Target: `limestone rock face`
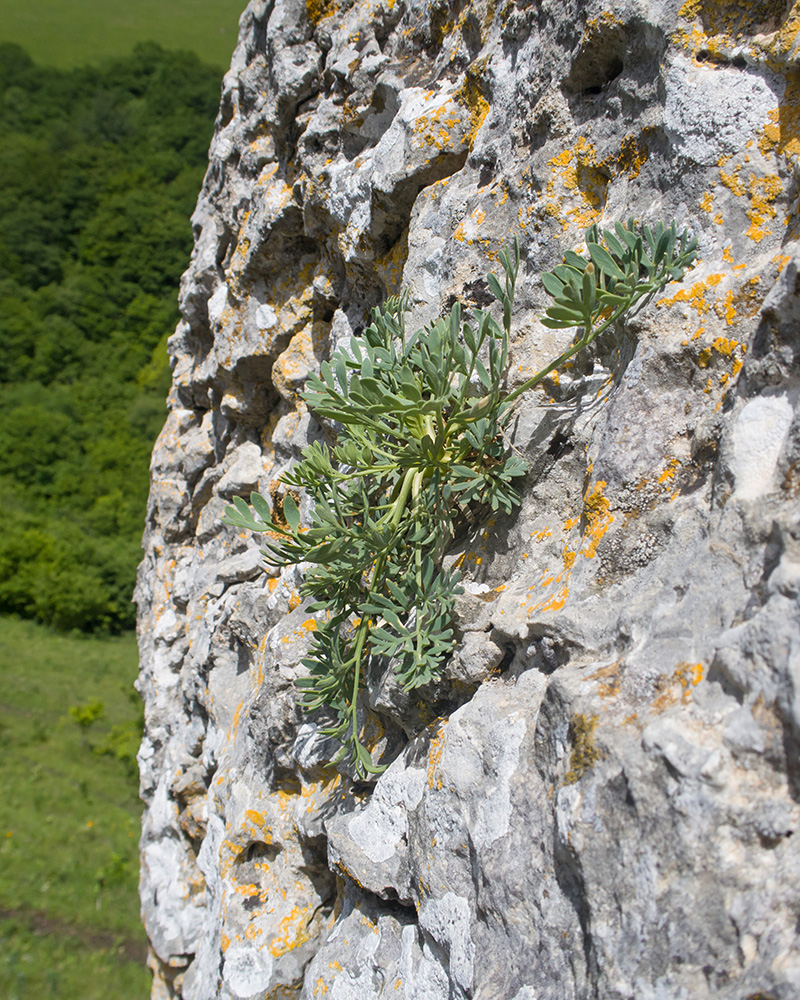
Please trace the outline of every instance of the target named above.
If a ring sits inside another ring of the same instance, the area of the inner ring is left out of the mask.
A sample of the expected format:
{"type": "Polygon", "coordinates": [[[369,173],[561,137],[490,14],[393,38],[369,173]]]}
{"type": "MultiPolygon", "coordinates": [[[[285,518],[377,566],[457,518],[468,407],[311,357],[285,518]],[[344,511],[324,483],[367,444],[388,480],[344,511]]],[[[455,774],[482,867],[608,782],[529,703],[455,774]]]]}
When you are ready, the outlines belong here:
{"type": "Polygon", "coordinates": [[[175,371],[168,419],[154,450],[145,550],[137,591],[146,731],[140,754],[143,816],[141,894],[155,977],[153,997],[332,1000],[789,1000],[800,997],[800,418],[800,241],[800,13],[784,0],[472,0],[254,0],[244,13],[194,221],[195,251],[181,288],[182,321],[169,345],[175,371]],[[605,226],[628,217],[687,225],[701,240],[699,266],[519,405],[510,441],[530,462],[518,510],[477,527],[456,551],[466,586],[459,603],[459,644],[438,686],[413,699],[382,679],[366,693],[391,767],[370,784],[323,767],[333,750],[299,707],[295,683],[316,622],[298,597],[301,570],[264,571],[255,538],[220,523],[230,498],[258,489],[267,497],[307,443],[329,434],[299,398],[306,379],[387,294],[407,289],[412,330],[459,299],[467,309],[490,302],[485,276],[517,234],[522,251],[509,389],[565,349],[573,333],[548,331],[538,321],[547,302],[538,275],[556,265],[595,219],[605,226]]]}

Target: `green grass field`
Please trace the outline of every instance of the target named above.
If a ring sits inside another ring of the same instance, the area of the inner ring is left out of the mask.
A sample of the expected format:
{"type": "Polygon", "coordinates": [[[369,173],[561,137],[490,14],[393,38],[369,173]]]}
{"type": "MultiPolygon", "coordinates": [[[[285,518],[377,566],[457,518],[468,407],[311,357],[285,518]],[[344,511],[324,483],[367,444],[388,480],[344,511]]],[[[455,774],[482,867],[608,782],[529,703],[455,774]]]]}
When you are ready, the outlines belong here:
{"type": "Polygon", "coordinates": [[[133,757],[141,733],[141,705],[132,685],[138,667],[135,640],[131,634],[112,639],[64,637],[31,622],[0,617],[0,853],[0,995],[6,1000],[38,1000],[43,997],[73,1000],[146,1000],[151,977],[145,967],[146,939],[140,923],[137,890],[139,821],[141,812],[133,757]]]}
{"type": "Polygon", "coordinates": [[[69,68],[129,54],[136,42],[154,41],[169,49],[193,50],[203,61],[226,70],[237,38],[238,19],[246,5],[246,0],[124,0],[38,0],[34,3],[21,3],[17,0],[0,0],[0,41],[19,43],[39,64],[62,68],[69,68]]]}

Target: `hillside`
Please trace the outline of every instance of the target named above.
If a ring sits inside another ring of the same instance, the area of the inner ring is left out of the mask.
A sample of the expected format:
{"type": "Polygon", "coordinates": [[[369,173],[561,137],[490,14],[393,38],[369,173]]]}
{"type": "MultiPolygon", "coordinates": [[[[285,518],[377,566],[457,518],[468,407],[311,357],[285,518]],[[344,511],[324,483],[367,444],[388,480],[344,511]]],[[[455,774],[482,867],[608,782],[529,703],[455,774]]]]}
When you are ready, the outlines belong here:
{"type": "Polygon", "coordinates": [[[219,73],[189,54],[167,52],[151,43],[138,46],[132,56],[95,67],[61,71],[37,66],[19,47],[0,45],[0,323],[3,349],[0,359],[0,495],[6,519],[0,541],[0,613],[15,613],[66,629],[119,631],[134,625],[131,597],[143,523],[149,451],[163,421],[169,377],[164,343],[177,321],[177,286],[191,250],[190,218],[206,166],[207,150],[219,96],[219,73]]]}

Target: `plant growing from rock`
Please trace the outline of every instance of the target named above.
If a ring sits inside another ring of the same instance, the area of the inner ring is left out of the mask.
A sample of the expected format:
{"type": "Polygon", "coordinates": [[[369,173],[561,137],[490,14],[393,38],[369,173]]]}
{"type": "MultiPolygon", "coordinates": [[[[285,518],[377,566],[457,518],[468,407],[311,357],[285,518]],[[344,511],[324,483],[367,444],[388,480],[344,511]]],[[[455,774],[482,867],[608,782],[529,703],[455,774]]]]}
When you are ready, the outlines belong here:
{"type": "Polygon", "coordinates": [[[458,302],[437,322],[408,336],[404,324],[405,299],[395,296],[373,311],[371,324],[310,377],[303,396],[311,411],[337,425],[337,445],[313,443],[282,481],[286,488],[279,513],[258,492],[226,509],[225,523],[265,534],[264,559],[273,566],[308,564],[302,595],[313,599],[308,609],[321,617],[305,664],[309,675],[298,680],[306,710],[328,709],[335,720],[321,731],[342,743],[333,763],[350,758],[360,774],[381,772],[362,741],[357,708],[370,657],[387,657],[406,691],[433,681],[454,646],[453,623],[459,575],[442,564],[458,524],[475,508],[509,512],[520,501],[513,483],[526,473],[526,463],[508,447],[502,432],[517,399],[586,347],[626,313],[646,302],[670,281],[679,280],[696,259],[697,240],[662,224],[636,231],[632,220],[611,232],[592,227],[586,233],[587,258],[568,250],[561,265],[541,277],[546,292],[553,300],[541,322],[552,328],[581,327],[582,333],[567,351],[511,392],[504,392],[519,251],[499,254],[505,281],[490,273],[488,285],[502,307],[502,324],[482,309],[465,322],[458,302]],[[304,494],[311,500],[308,525],[302,524],[298,499],[304,494]]]}

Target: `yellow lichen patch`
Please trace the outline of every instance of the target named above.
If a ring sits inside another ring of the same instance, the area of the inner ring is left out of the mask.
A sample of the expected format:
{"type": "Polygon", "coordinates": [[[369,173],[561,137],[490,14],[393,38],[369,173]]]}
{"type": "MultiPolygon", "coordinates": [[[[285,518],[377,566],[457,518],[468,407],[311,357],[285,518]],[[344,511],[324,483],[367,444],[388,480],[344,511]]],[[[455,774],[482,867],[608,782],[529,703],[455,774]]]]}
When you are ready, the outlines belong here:
{"type": "Polygon", "coordinates": [[[778,107],[769,112],[768,121],[764,127],[758,143],[760,151],[765,154],[773,151],[783,155],[796,157],[800,156],[800,73],[795,70],[787,76],[785,91],[778,107]]]}
{"type": "Polygon", "coordinates": [[[679,10],[679,16],[687,20],[693,20],[699,16],[702,5],[702,0],[686,0],[679,10]]]}
{"type": "Polygon", "coordinates": [[[460,242],[464,242],[471,245],[478,239],[478,232],[480,227],[485,220],[486,214],[484,210],[480,208],[476,208],[472,213],[460,222],[453,234],[453,238],[460,242]]]}
{"type": "Polygon", "coordinates": [[[619,153],[615,159],[615,164],[618,173],[623,174],[632,179],[638,176],[642,167],[649,157],[649,149],[645,143],[640,143],[635,135],[631,134],[624,137],[621,144],[619,153]]]}
{"type": "Polygon", "coordinates": [[[598,719],[597,714],[588,718],[581,714],[574,714],[570,722],[568,737],[572,746],[570,761],[570,769],[564,777],[564,785],[576,783],[602,757],[594,741],[594,733],[598,719]]]}
{"type": "Polygon", "coordinates": [[[751,204],[746,214],[750,221],[750,225],[746,232],[747,236],[756,243],[760,242],[764,237],[771,234],[772,230],[765,228],[766,220],[775,218],[778,212],[773,204],[782,191],[782,185],[780,179],[776,176],[769,176],[761,178],[751,175],[748,182],[748,188],[751,204]]]}
{"type": "Polygon", "coordinates": [[[778,255],[772,258],[772,263],[777,264],[778,274],[780,274],[791,259],[791,257],[786,255],[778,255]]]}
{"type": "Polygon", "coordinates": [[[774,38],[772,44],[772,52],[777,56],[791,56],[793,48],[796,52],[796,45],[800,32],[800,7],[794,2],[792,8],[774,38]]]}
{"type": "Polygon", "coordinates": [[[659,713],[680,702],[687,703],[691,700],[692,690],[701,682],[704,672],[704,667],[702,663],[690,663],[683,661],[676,666],[672,676],[662,675],[657,684],[657,690],[661,692],[652,703],[652,710],[659,713]]]}
{"type": "Polygon", "coordinates": [[[676,458],[672,458],[664,470],[659,476],[657,480],[658,484],[662,485],[668,482],[674,478],[677,470],[680,468],[680,461],[676,458]]]}
{"type": "Polygon", "coordinates": [[[432,739],[428,754],[427,781],[429,789],[433,789],[436,784],[437,789],[442,787],[441,777],[436,781],[436,771],[441,761],[444,748],[445,736],[446,720],[443,720],[438,730],[432,739]]]}
{"type": "Polygon", "coordinates": [[[712,274],[705,279],[694,283],[690,288],[680,290],[673,296],[660,299],[657,304],[660,307],[664,306],[669,307],[679,303],[686,303],[699,315],[706,315],[712,307],[705,299],[706,293],[711,289],[716,287],[724,278],[724,274],[712,274]]]}
{"type": "Polygon", "coordinates": [[[684,690],[684,697],[690,696],[692,688],[697,686],[701,682],[704,672],[704,666],[700,662],[692,664],[685,662],[681,662],[676,668],[675,674],[684,690]]]}
{"type": "Polygon", "coordinates": [[[712,211],[714,196],[713,192],[707,191],[700,201],[699,206],[702,210],[709,213],[712,211]]]}
{"type": "Polygon", "coordinates": [[[486,60],[484,59],[469,66],[465,73],[463,84],[456,93],[456,99],[466,106],[469,112],[470,126],[466,139],[468,146],[472,150],[477,133],[483,124],[491,107],[485,96],[481,78],[486,66],[486,60]]]}
{"type": "Polygon", "coordinates": [[[723,337],[718,337],[712,344],[713,348],[720,353],[726,356],[731,356],[738,345],[738,341],[733,340],[723,337]]]}
{"type": "Polygon", "coordinates": [[[372,753],[386,734],[386,730],[379,716],[374,713],[370,712],[366,716],[363,734],[363,743],[368,752],[372,753]]]}
{"type": "Polygon", "coordinates": [[[613,663],[600,668],[587,677],[588,680],[596,680],[601,681],[598,687],[598,694],[604,699],[617,696],[619,692],[621,680],[620,669],[622,663],[618,660],[613,663]]]}
{"type": "Polygon", "coordinates": [[[463,140],[463,136],[459,133],[463,131],[462,115],[454,102],[450,100],[431,111],[418,117],[414,123],[413,129],[416,148],[422,148],[426,146],[439,150],[444,150],[460,144],[463,140]]]}
{"type": "Polygon", "coordinates": [[[325,18],[333,14],[335,10],[335,0],[306,0],[306,9],[309,18],[314,25],[318,24],[325,18]]]}
{"type": "Polygon", "coordinates": [[[244,850],[243,844],[237,844],[229,839],[225,839],[220,846],[220,872],[223,877],[226,877],[233,863],[244,850]]]}
{"type": "MultiPolygon", "coordinates": [[[[345,863],[340,857],[334,862],[336,870],[364,891],[365,888],[356,875],[352,873],[345,863]]],[[[344,943],[347,944],[346,938],[344,943]]]]}
{"type": "Polygon", "coordinates": [[[556,592],[543,598],[530,609],[531,612],[550,611],[557,611],[563,608],[569,596],[569,590],[567,585],[563,584],[556,592]]]}
{"type": "Polygon", "coordinates": [[[602,494],[606,486],[606,481],[597,481],[584,496],[584,508],[583,512],[586,525],[582,541],[587,543],[580,550],[586,559],[595,557],[598,544],[610,527],[615,518],[610,513],[610,505],[608,499],[602,494]]]}
{"type": "Polygon", "coordinates": [[[579,137],[573,147],[564,150],[549,161],[551,175],[544,193],[543,212],[560,221],[565,232],[572,220],[583,229],[599,218],[605,199],[610,176],[604,171],[604,165],[598,164],[595,146],[584,137],[579,137]],[[567,209],[563,203],[565,198],[573,202],[576,195],[580,200],[567,209]]]}
{"type": "Polygon", "coordinates": [[[247,810],[245,813],[245,819],[256,827],[263,828],[266,824],[266,820],[263,814],[254,810],[247,810]]]}
{"type": "Polygon", "coordinates": [[[679,11],[679,16],[687,20],[701,19],[706,32],[712,36],[724,36],[727,43],[762,32],[774,32],[780,23],[786,6],[785,0],[724,0],[685,0],[679,11]]]}
{"type": "Polygon", "coordinates": [[[300,391],[309,371],[315,364],[315,354],[311,328],[306,327],[294,336],[285,350],[279,356],[274,363],[272,371],[272,378],[275,388],[285,397],[292,397],[300,391]]]}
{"type": "MultiPolygon", "coordinates": [[[[595,558],[598,545],[614,521],[609,502],[603,494],[606,485],[606,481],[597,481],[584,494],[582,516],[584,526],[582,534],[577,543],[567,543],[562,550],[563,569],[556,576],[549,570],[543,574],[538,585],[545,590],[555,584],[556,588],[529,605],[538,586],[530,587],[527,595],[520,603],[520,607],[525,608],[527,615],[544,611],[557,611],[563,608],[569,596],[569,582],[577,557],[581,555],[587,559],[595,558]]],[[[565,522],[563,530],[566,534],[582,520],[578,517],[572,517],[565,522]]],[[[539,541],[550,536],[550,529],[530,534],[539,541]]]]}
{"type": "Polygon", "coordinates": [[[715,304],[714,309],[718,316],[725,319],[728,325],[732,324],[735,318],[736,312],[733,303],[734,292],[730,289],[726,294],[724,300],[718,300],[715,304]]]}
{"type": "MultiPolygon", "coordinates": [[[[714,310],[721,319],[725,319],[727,325],[733,325],[744,319],[750,319],[758,313],[766,293],[761,287],[761,277],[757,275],[747,281],[737,291],[729,290],[723,298],[717,300],[714,305],[714,310]]],[[[726,338],[717,338],[721,343],[726,338]]],[[[735,341],[733,346],[737,346],[735,341]]]]}
{"type": "Polygon", "coordinates": [[[720,179],[723,185],[738,197],[743,196],[746,192],[746,185],[739,175],[741,168],[741,164],[736,166],[733,171],[729,173],[722,169],[722,161],[720,164],[720,179]]]}
{"type": "Polygon", "coordinates": [[[730,246],[726,246],[723,251],[723,260],[729,263],[733,263],[733,258],[731,248],[730,246]]]}
{"type": "Polygon", "coordinates": [[[240,701],[237,706],[231,723],[229,727],[227,737],[228,741],[232,740],[238,730],[242,710],[244,706],[244,702],[240,701]]]}
{"type": "Polygon", "coordinates": [[[278,957],[294,949],[309,940],[308,926],[310,922],[309,914],[310,906],[295,906],[289,915],[283,918],[280,923],[278,933],[269,946],[269,950],[273,956],[278,957]]]}
{"type": "Polygon", "coordinates": [[[234,888],[236,893],[247,898],[258,896],[260,892],[259,886],[255,884],[247,884],[245,885],[238,885],[234,888]]]}

